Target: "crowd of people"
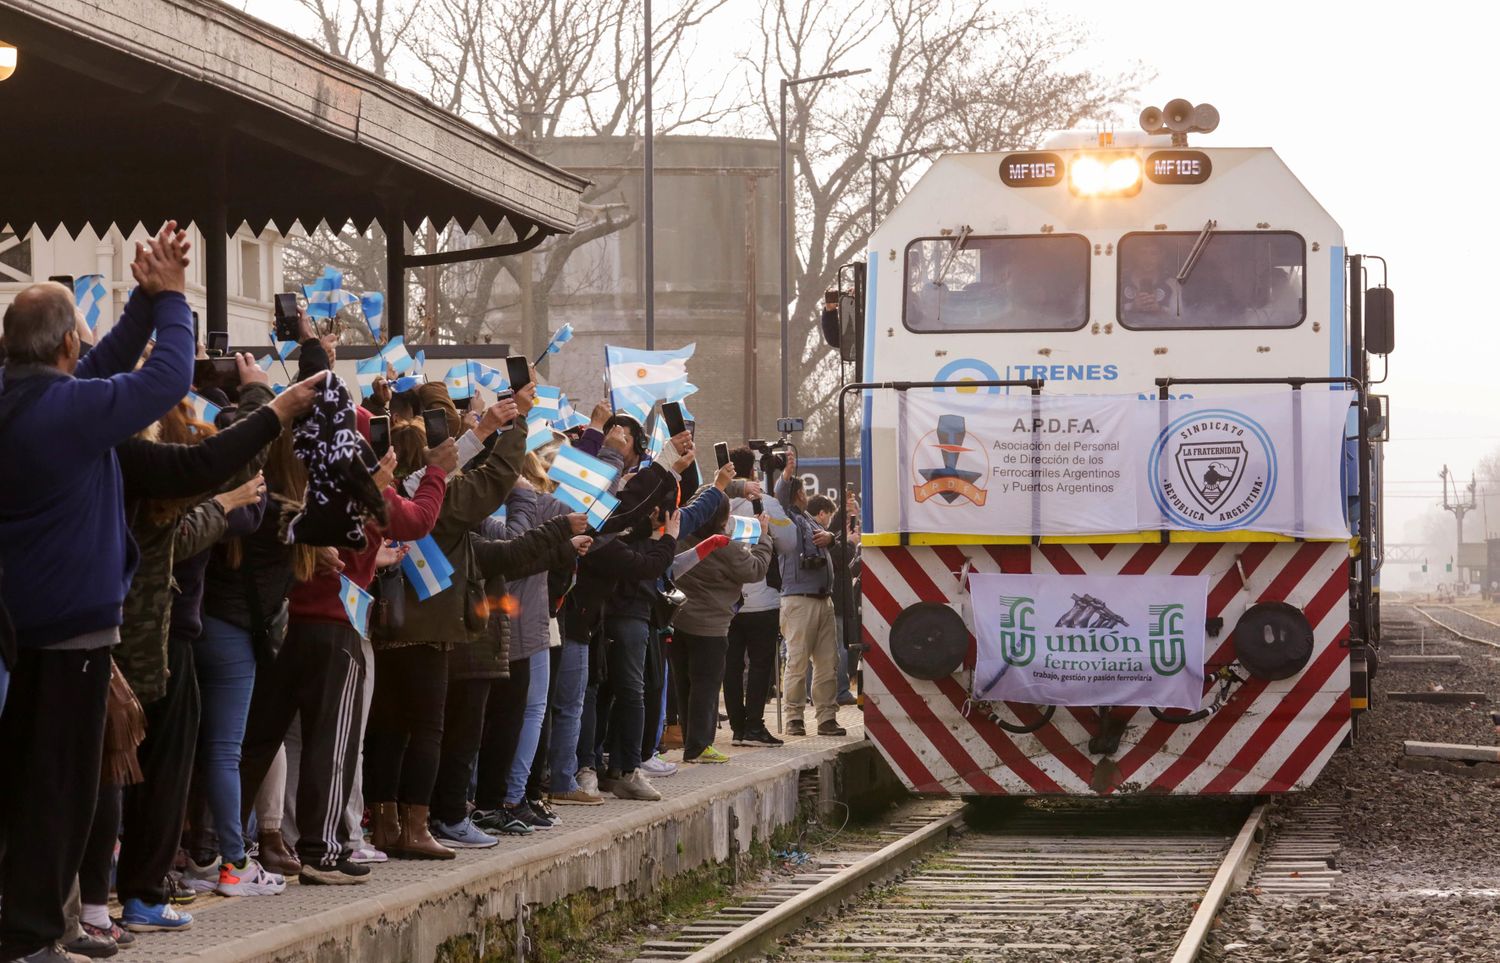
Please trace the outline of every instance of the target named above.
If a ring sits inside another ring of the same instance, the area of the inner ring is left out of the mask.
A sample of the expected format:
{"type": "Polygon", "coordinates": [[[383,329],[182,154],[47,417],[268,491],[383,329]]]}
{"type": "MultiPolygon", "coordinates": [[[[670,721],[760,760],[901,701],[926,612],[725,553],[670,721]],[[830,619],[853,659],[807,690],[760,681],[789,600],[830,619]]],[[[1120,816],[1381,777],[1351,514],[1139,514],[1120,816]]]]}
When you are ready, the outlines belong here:
{"type": "Polygon", "coordinates": [[[653,783],[685,764],[724,764],[722,717],[734,746],[780,746],[766,722],[768,700],[784,694],[783,736],[804,736],[809,701],[818,735],[842,736],[837,707],[849,702],[846,613],[836,610],[835,566],[858,566],[852,507],[804,492],[792,450],[736,448],[725,466],[702,465],[690,430],[653,450],[645,425],[601,402],[587,426],[527,445],[537,380],[488,402],[455,403],[441,382],[406,388],[382,378],[362,402],[333,371],[338,339],[304,321],[295,381],[279,392],[249,355],[236,357],[233,393],[204,386],[185,288],[188,240],[172,222],[135,252],[135,288],[118,322],[94,344],[67,288],[50,282],[22,290],[4,314],[0,425],[0,960],[58,961],[111,956],[145,933],[189,928],[194,896],[276,897],[294,876],[304,885],[360,884],[386,859],[443,859],[557,826],[564,807],[662,798],[653,783]],[[614,467],[617,508],[599,525],[557,499],[548,466],[567,445],[614,467]],[[431,446],[423,415],[441,410],[448,438],[431,446]],[[389,429],[389,448],[377,457],[370,431],[377,418],[389,429]],[[438,565],[448,573],[442,588],[417,583],[438,565]]]}

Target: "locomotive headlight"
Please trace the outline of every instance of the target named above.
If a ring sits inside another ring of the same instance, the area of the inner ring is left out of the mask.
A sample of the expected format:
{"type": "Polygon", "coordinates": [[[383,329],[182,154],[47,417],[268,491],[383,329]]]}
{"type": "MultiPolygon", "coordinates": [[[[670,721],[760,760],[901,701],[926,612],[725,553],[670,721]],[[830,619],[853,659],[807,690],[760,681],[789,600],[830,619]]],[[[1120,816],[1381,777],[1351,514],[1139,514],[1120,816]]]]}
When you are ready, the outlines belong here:
{"type": "Polygon", "coordinates": [[[1073,193],[1080,196],[1128,196],[1138,192],[1142,179],[1142,168],[1140,160],[1133,155],[1100,156],[1086,154],[1074,158],[1069,170],[1069,184],[1073,193]]]}

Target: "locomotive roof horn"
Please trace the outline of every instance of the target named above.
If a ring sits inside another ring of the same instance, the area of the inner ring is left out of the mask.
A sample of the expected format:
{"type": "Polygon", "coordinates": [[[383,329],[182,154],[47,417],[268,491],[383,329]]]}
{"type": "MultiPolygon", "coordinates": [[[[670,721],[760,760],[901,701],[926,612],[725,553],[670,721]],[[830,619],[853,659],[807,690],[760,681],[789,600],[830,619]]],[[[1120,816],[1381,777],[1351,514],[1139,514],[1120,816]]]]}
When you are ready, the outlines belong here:
{"type": "Polygon", "coordinates": [[[1186,146],[1188,133],[1209,133],[1219,125],[1219,113],[1212,104],[1205,103],[1196,105],[1185,99],[1178,98],[1170,101],[1162,108],[1150,106],[1143,110],[1139,119],[1140,126],[1148,134],[1171,134],[1174,146],[1186,146]]]}

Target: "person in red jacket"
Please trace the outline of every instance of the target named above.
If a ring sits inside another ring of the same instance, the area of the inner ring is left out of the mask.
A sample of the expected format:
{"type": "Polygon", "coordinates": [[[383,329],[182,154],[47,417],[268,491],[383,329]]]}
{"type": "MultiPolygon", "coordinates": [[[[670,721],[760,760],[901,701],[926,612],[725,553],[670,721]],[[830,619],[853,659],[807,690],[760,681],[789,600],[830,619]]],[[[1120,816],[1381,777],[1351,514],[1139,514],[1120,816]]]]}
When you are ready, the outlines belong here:
{"type": "MultiPolygon", "coordinates": [[[[304,884],[351,884],[365,881],[370,867],[352,861],[341,830],[346,800],[352,788],[359,736],[360,694],[368,667],[362,652],[362,635],[351,625],[344,607],[341,576],[367,590],[379,565],[394,563],[397,554],[384,546],[386,539],[408,541],[423,538],[433,530],[443,502],[448,474],[457,469],[457,447],[450,441],[431,452],[428,470],[410,501],[393,488],[394,452],[388,452],[374,478],[386,501],[389,522],[384,529],[367,522],[365,549],[318,549],[318,564],[310,577],[294,586],[289,596],[287,636],[263,686],[257,682],[249,713],[241,763],[242,816],[248,817],[261,783],[284,740],[293,717],[300,715],[303,742],[297,791],[301,880],[304,884]]],[[[368,418],[359,421],[367,440],[368,418]]]]}

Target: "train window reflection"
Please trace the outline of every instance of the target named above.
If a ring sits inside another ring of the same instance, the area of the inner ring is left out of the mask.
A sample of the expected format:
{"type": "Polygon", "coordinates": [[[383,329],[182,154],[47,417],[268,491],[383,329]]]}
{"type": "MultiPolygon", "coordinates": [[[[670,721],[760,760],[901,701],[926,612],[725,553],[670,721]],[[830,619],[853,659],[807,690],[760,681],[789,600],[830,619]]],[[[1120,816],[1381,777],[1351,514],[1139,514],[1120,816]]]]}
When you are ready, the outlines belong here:
{"type": "Polygon", "coordinates": [[[985,237],[964,236],[918,239],[907,247],[904,324],[914,332],[1068,330],[1081,328],[1088,319],[1089,242],[1081,235],[1052,235],[985,237]]]}
{"type": "Polygon", "coordinates": [[[1210,328],[1214,329],[1294,327],[1305,318],[1306,282],[1304,242],[1300,235],[1288,232],[1212,232],[1185,282],[1176,281],[1199,235],[1195,232],[1128,234],[1119,243],[1118,318],[1125,327],[1140,329],[1210,328]]]}

